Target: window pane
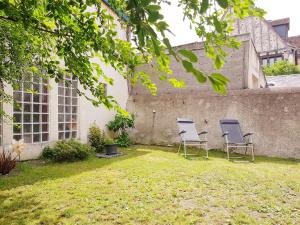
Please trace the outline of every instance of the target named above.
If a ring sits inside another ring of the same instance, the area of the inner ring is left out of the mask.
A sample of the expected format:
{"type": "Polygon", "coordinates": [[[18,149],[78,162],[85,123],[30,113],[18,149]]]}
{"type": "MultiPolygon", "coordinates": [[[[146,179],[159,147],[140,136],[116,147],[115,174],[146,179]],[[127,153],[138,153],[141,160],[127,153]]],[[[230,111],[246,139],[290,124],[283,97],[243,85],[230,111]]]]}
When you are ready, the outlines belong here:
{"type": "Polygon", "coordinates": [[[48,132],[48,124],[43,124],[42,127],[42,132],[48,132]]]}
{"type": "Polygon", "coordinates": [[[21,133],[22,129],[21,131],[22,125],[20,124],[14,124],[13,128],[13,132],[16,133],[21,133]]]}
{"type": "Polygon", "coordinates": [[[13,96],[15,101],[19,101],[18,102],[22,101],[22,93],[20,92],[14,92],[13,96]]]}
{"type": "Polygon", "coordinates": [[[63,131],[64,129],[64,123],[59,123],[58,128],[59,131],[63,131]]]}
{"type": "Polygon", "coordinates": [[[38,114],[33,114],[33,122],[35,123],[39,123],[40,121],[40,115],[38,114]]]}
{"type": "Polygon", "coordinates": [[[62,87],[58,87],[58,95],[64,95],[64,88],[62,87]]]}
{"type": "Polygon", "coordinates": [[[14,114],[14,122],[19,123],[23,122],[22,121],[22,115],[20,114],[14,114]]]}
{"type": "Polygon", "coordinates": [[[78,107],[74,106],[72,108],[72,113],[77,113],[77,108],[78,107]]]}
{"type": "Polygon", "coordinates": [[[32,124],[24,124],[23,127],[23,132],[26,133],[31,133],[32,131],[32,124]]]}
{"type": "Polygon", "coordinates": [[[36,132],[40,132],[40,124],[34,124],[33,127],[33,132],[38,133],[36,132]]]}
{"type": "Polygon", "coordinates": [[[77,136],[77,132],[72,132],[72,138],[76,138],[77,136]]]}
{"type": "Polygon", "coordinates": [[[78,103],[78,99],[76,98],[72,98],[72,105],[77,105],[78,103]]]}
{"type": "Polygon", "coordinates": [[[40,102],[40,95],[35,95],[37,94],[33,95],[33,102],[37,102],[36,103],[40,102]]]}
{"type": "Polygon", "coordinates": [[[40,142],[40,134],[33,134],[33,142],[40,142]]]}
{"type": "Polygon", "coordinates": [[[61,113],[65,112],[64,111],[64,106],[60,106],[59,104],[58,108],[58,112],[61,113]]]}
{"type": "Polygon", "coordinates": [[[64,132],[59,132],[59,138],[58,136],[59,140],[60,140],[64,139],[64,132]]]}
{"type": "Polygon", "coordinates": [[[65,91],[65,95],[67,96],[71,96],[71,88],[66,88],[65,91]]]}
{"type": "Polygon", "coordinates": [[[40,105],[36,104],[34,104],[33,107],[33,112],[40,112],[40,105]]]}
{"type": "Polygon", "coordinates": [[[64,114],[59,114],[58,117],[58,122],[64,122],[64,114]]]}
{"type": "Polygon", "coordinates": [[[69,114],[65,116],[65,122],[71,122],[71,115],[69,114]]]}
{"type": "Polygon", "coordinates": [[[24,93],[24,102],[31,102],[32,96],[32,94],[28,93],[24,93]]]}
{"type": "Polygon", "coordinates": [[[43,133],[42,136],[42,141],[44,142],[49,140],[49,134],[47,133],[43,133]]]}
{"type": "Polygon", "coordinates": [[[42,105],[42,112],[44,113],[48,113],[48,105],[42,105]]]}
{"type": "Polygon", "coordinates": [[[36,93],[40,93],[40,85],[38,84],[33,84],[33,91],[36,93]]]}
{"type": "Polygon", "coordinates": [[[65,104],[67,105],[71,105],[71,98],[67,97],[65,99],[65,104]]]}
{"type": "Polygon", "coordinates": [[[65,135],[65,139],[69,139],[70,137],[70,132],[66,132],[65,135]]]}
{"type": "Polygon", "coordinates": [[[65,125],[65,129],[66,131],[70,131],[71,129],[71,124],[70,123],[66,123],[65,125]]]}
{"type": "Polygon", "coordinates": [[[32,143],[32,135],[30,134],[26,134],[28,135],[24,135],[24,142],[27,143],[32,143]]]}
{"type": "Polygon", "coordinates": [[[64,104],[64,97],[59,96],[58,99],[58,104],[64,104]]]}
{"type": "Polygon", "coordinates": [[[31,114],[24,114],[23,117],[23,122],[26,123],[30,123],[31,121],[31,114]]]}
{"type": "Polygon", "coordinates": [[[70,106],[66,106],[65,109],[65,113],[71,113],[71,107],[70,106]]]}
{"type": "Polygon", "coordinates": [[[48,103],[48,95],[42,95],[42,103],[48,103]]]}
{"type": "Polygon", "coordinates": [[[48,122],[48,115],[43,114],[42,117],[42,122],[48,122]]]}
{"type": "Polygon", "coordinates": [[[24,112],[31,112],[31,104],[30,104],[26,103],[28,104],[24,104],[24,112]]]}

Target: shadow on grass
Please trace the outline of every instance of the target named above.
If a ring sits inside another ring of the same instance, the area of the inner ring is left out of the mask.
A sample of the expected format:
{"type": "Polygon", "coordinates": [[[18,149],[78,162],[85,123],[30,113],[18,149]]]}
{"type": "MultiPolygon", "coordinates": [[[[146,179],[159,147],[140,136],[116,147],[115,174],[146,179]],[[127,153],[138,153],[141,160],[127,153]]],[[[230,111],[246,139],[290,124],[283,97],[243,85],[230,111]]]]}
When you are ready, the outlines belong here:
{"type": "MultiPolygon", "coordinates": [[[[255,156],[255,164],[264,163],[274,163],[288,165],[295,165],[300,164],[300,160],[299,159],[283,158],[274,157],[260,156],[255,156]]],[[[188,153],[193,155],[187,157],[187,160],[194,160],[205,161],[205,152],[204,150],[200,150],[194,147],[188,147],[188,153]]],[[[177,153],[178,149],[178,146],[147,146],[139,145],[134,148],[148,149],[146,148],[168,152],[177,153]]],[[[213,149],[209,150],[209,156],[208,160],[210,159],[217,158],[227,160],[227,154],[223,151],[219,149],[213,149]]],[[[252,161],[251,160],[251,156],[237,153],[231,153],[230,155],[233,157],[244,157],[244,159],[240,159],[241,161],[246,160],[252,161]]],[[[238,163],[240,162],[236,162],[230,161],[233,163],[238,163]]],[[[179,155],[177,156],[184,157],[183,155],[179,155]]],[[[180,153],[183,153],[182,149],[180,153]]],[[[236,160],[239,161],[239,159],[236,160]]]]}
{"type": "Polygon", "coordinates": [[[26,185],[31,185],[37,182],[54,179],[63,178],[69,177],[75,175],[85,172],[90,171],[109,165],[109,164],[118,162],[132,158],[141,156],[147,154],[148,152],[144,150],[137,150],[135,147],[130,149],[121,149],[122,152],[126,153],[126,155],[114,158],[108,159],[99,159],[95,157],[92,157],[87,160],[78,162],[68,163],[40,163],[40,161],[30,161],[19,163],[17,166],[17,172],[13,172],[11,175],[5,176],[0,176],[0,191],[6,190],[26,185]]]}

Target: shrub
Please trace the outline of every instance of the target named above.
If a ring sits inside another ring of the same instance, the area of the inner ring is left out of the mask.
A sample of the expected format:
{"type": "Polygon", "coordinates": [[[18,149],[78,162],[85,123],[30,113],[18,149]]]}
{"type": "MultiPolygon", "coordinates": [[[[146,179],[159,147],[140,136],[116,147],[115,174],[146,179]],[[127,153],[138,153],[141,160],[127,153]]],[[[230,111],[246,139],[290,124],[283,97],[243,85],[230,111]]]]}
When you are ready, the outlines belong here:
{"type": "Polygon", "coordinates": [[[1,154],[0,155],[0,172],[3,176],[4,175],[8,174],[11,170],[15,168],[16,164],[16,158],[12,156],[12,153],[8,152],[7,152],[3,150],[1,154]]]}
{"type": "Polygon", "coordinates": [[[130,146],[131,142],[131,141],[127,132],[122,132],[116,139],[116,143],[121,147],[126,147],[130,146]]]}
{"type": "Polygon", "coordinates": [[[263,66],[263,70],[264,74],[270,76],[283,75],[296,74],[300,73],[300,68],[297,66],[285,60],[281,61],[278,61],[272,65],[268,66],[263,66]]]}
{"type": "Polygon", "coordinates": [[[105,141],[105,145],[112,145],[117,143],[112,139],[110,138],[106,138],[105,141]]]}
{"type": "Polygon", "coordinates": [[[95,151],[99,153],[103,151],[104,146],[105,142],[105,133],[95,124],[89,128],[89,130],[88,139],[89,143],[95,150],[95,151]]]}
{"type": "Polygon", "coordinates": [[[42,157],[46,159],[49,159],[56,162],[70,162],[82,160],[86,159],[93,152],[93,148],[88,145],[84,144],[81,143],[75,140],[68,140],[70,141],[62,140],[64,141],[59,141],[53,146],[55,147],[50,147],[48,146],[43,149],[42,157]]]}
{"type": "Polygon", "coordinates": [[[124,147],[128,147],[131,143],[127,130],[129,128],[133,128],[134,126],[134,116],[132,115],[126,115],[118,113],[115,117],[114,120],[111,121],[106,125],[108,129],[112,131],[117,133],[116,143],[120,145],[118,146],[124,147]]]}

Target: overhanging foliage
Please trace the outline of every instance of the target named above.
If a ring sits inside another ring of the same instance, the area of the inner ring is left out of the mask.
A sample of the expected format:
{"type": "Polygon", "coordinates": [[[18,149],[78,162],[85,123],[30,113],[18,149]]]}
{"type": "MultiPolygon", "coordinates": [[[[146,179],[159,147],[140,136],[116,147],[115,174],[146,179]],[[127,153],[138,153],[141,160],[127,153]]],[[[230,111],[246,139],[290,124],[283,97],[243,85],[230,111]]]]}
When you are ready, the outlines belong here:
{"type": "MultiPolygon", "coordinates": [[[[106,9],[99,0],[1,0],[0,5],[0,81],[17,89],[25,74],[31,76],[43,76],[53,79],[57,82],[63,79],[64,75],[76,77],[83,88],[90,91],[93,97],[85,96],[96,106],[103,104],[108,108],[120,109],[115,99],[111,96],[104,96],[102,81],[111,85],[115,82],[105,74],[103,68],[96,62],[101,61],[114,69],[123,77],[130,80],[133,84],[140,80],[154,95],[157,89],[151,79],[152,74],[134,70],[139,65],[150,62],[155,59],[162,77],[176,87],[181,87],[184,83],[173,78],[169,66],[171,58],[178,61],[192,75],[201,83],[209,81],[217,92],[224,93],[229,80],[220,74],[206,74],[195,67],[198,59],[191,51],[185,50],[175,51],[172,47],[168,38],[172,33],[161,12],[161,4],[171,4],[171,1],[161,0],[106,0],[111,6],[127,15],[126,20],[119,20],[124,29],[129,28],[132,34],[132,41],[123,40],[119,37],[115,19],[106,9]]],[[[184,14],[184,19],[188,19],[200,40],[205,40],[205,49],[207,56],[213,60],[216,69],[220,69],[225,62],[226,53],[223,47],[237,48],[239,44],[234,37],[230,36],[233,29],[233,23],[235,19],[254,15],[259,17],[263,14],[262,10],[256,8],[253,0],[179,0],[178,7],[182,7],[184,14]]],[[[79,94],[85,95],[83,90],[78,90],[79,94]]],[[[10,98],[1,91],[6,100],[10,98]]]]}

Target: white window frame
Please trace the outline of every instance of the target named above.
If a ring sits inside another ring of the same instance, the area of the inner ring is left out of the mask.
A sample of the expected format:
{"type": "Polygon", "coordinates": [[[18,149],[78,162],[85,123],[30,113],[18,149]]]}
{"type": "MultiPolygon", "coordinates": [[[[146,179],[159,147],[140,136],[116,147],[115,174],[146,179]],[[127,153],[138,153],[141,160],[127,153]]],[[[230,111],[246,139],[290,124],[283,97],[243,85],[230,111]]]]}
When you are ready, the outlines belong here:
{"type": "Polygon", "coordinates": [[[28,76],[21,82],[20,89],[13,91],[15,102],[20,106],[14,106],[13,115],[14,115],[13,128],[13,138],[16,140],[24,139],[24,142],[28,144],[36,144],[49,142],[49,130],[50,108],[50,98],[48,88],[49,85],[48,80],[40,77],[36,77],[28,76]],[[26,90],[35,90],[34,94],[26,90]],[[17,95],[19,99],[16,98],[17,95]]]}
{"type": "Polygon", "coordinates": [[[58,139],[61,140],[74,139],[78,137],[78,117],[79,99],[77,91],[78,83],[78,79],[65,76],[63,81],[58,82],[58,139]]]}

